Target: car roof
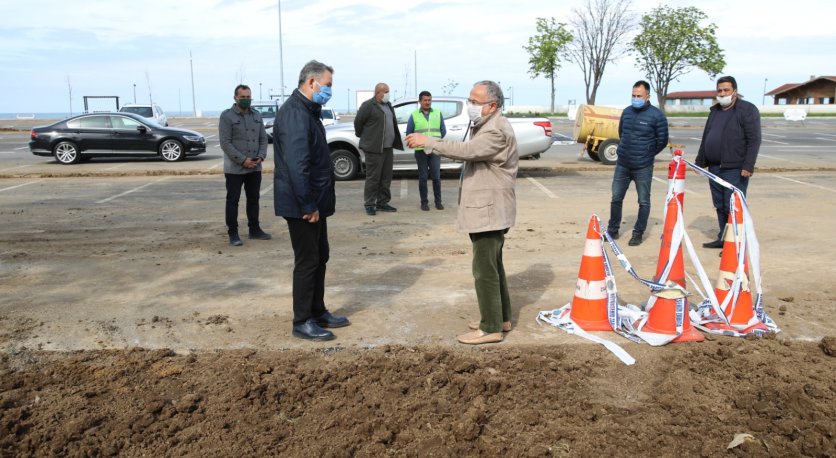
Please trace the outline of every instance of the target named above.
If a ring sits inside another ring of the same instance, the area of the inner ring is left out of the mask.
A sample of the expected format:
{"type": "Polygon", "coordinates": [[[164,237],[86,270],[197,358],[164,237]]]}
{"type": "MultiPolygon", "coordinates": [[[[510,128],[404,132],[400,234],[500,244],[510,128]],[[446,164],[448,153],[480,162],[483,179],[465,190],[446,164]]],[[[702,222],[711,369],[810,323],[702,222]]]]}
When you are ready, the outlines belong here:
{"type": "Polygon", "coordinates": [[[123,112],[107,111],[100,112],[96,112],[84,113],[70,117],[64,119],[58,122],[63,122],[79,118],[92,116],[109,115],[114,115],[118,116],[129,117],[133,119],[144,123],[148,121],[145,117],[132,113],[123,112]]]}

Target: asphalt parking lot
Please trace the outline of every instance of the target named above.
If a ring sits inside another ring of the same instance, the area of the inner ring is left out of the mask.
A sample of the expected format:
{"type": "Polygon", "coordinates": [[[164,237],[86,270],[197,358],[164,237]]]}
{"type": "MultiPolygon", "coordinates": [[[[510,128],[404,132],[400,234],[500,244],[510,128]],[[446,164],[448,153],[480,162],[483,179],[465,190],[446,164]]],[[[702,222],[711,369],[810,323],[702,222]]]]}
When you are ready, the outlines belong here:
{"type": "MultiPolygon", "coordinates": [[[[211,141],[208,153],[174,164],[152,159],[96,159],[70,167],[28,154],[25,131],[0,132],[0,275],[3,279],[0,330],[33,348],[65,350],[139,346],[180,350],[251,347],[274,349],[301,346],[289,333],[292,254],[283,221],[273,216],[270,178],[262,184],[262,222],[275,238],[270,242],[247,241],[240,250],[227,246],[223,221],[222,156],[213,137],[213,120],[174,120],[171,124],[202,128],[211,141]]],[[[423,212],[419,210],[415,174],[399,174],[393,183],[393,203],[400,212],[368,218],[362,211],[362,180],[337,183],[338,213],[329,220],[332,249],[327,293],[331,309],[350,315],[355,324],[338,333],[337,345],[450,344],[466,322],[476,314],[467,237],[454,231],[457,178],[448,174],[443,181],[446,211],[423,212]]],[[[790,338],[810,340],[833,334],[836,326],[826,318],[833,313],[836,294],[828,285],[835,273],[829,228],[836,226],[836,121],[815,119],[803,125],[767,125],[757,171],[748,192],[761,246],[767,309],[790,338]]],[[[555,145],[538,160],[522,161],[517,184],[518,218],[505,247],[517,331],[505,340],[512,345],[572,340],[569,336],[534,323],[537,312],[562,306],[572,297],[587,221],[592,213],[608,217],[611,169],[579,155],[579,145],[555,145]]],[[[643,276],[651,276],[657,259],[668,157],[660,153],[654,178],[651,218],[645,244],[624,250],[643,276]]],[[[686,224],[695,244],[712,238],[715,224],[706,182],[691,173],[686,182],[686,224]]],[[[672,140],[685,145],[686,159],[693,159],[702,127],[674,126],[672,140]]],[[[623,301],[635,303],[646,300],[646,290],[621,272],[617,276],[623,301]]],[[[716,251],[699,248],[700,261],[712,277],[716,268],[716,251]]],[[[632,193],[625,202],[625,227],[631,227],[636,212],[632,193]]],[[[568,133],[566,123],[556,123],[556,131],[568,133]]]]}

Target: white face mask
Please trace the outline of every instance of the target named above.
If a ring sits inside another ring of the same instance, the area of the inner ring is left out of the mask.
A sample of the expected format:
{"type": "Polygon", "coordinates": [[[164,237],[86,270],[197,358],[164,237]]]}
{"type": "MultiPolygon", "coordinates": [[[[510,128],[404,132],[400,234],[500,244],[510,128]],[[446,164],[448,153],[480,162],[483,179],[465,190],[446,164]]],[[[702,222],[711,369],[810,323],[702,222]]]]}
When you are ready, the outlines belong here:
{"type": "Polygon", "coordinates": [[[387,92],[386,94],[385,92],[381,101],[383,103],[388,103],[390,99],[389,98],[389,93],[387,92]]]}
{"type": "Polygon", "coordinates": [[[478,105],[467,103],[467,110],[469,118],[474,125],[474,126],[479,124],[482,118],[481,111],[482,113],[482,105],[478,105]]]}
{"type": "Polygon", "coordinates": [[[729,95],[725,96],[717,96],[716,98],[719,104],[723,107],[727,107],[731,105],[733,100],[733,96],[732,95],[729,95]]]}

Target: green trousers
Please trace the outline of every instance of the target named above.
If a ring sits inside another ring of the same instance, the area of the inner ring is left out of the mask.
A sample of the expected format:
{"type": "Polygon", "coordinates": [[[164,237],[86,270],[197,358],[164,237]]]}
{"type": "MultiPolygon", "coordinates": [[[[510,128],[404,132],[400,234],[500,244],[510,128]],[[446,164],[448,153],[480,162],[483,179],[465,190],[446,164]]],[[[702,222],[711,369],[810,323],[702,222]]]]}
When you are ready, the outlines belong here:
{"type": "Polygon", "coordinates": [[[481,316],[480,329],[487,333],[494,333],[501,332],[503,321],[511,321],[511,304],[502,257],[502,251],[506,230],[501,230],[469,234],[472,242],[473,249],[472,272],[474,277],[476,293],[481,316]]]}

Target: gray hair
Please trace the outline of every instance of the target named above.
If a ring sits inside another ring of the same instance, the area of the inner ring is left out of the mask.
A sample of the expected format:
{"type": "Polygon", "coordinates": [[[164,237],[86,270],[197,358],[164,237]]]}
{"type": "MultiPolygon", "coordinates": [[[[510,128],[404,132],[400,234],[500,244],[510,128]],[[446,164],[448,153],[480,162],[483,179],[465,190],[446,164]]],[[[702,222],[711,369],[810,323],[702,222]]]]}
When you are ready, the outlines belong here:
{"type": "Polygon", "coordinates": [[[492,81],[488,80],[484,80],[478,82],[474,84],[474,87],[482,85],[486,86],[486,91],[496,104],[497,104],[497,108],[501,110],[504,105],[504,96],[501,87],[496,83],[492,81]]]}
{"type": "Polygon", "coordinates": [[[298,87],[301,87],[310,78],[319,79],[325,71],[327,71],[333,74],[334,70],[332,67],[315,60],[312,60],[305,64],[301,71],[299,76],[298,87]]]}

